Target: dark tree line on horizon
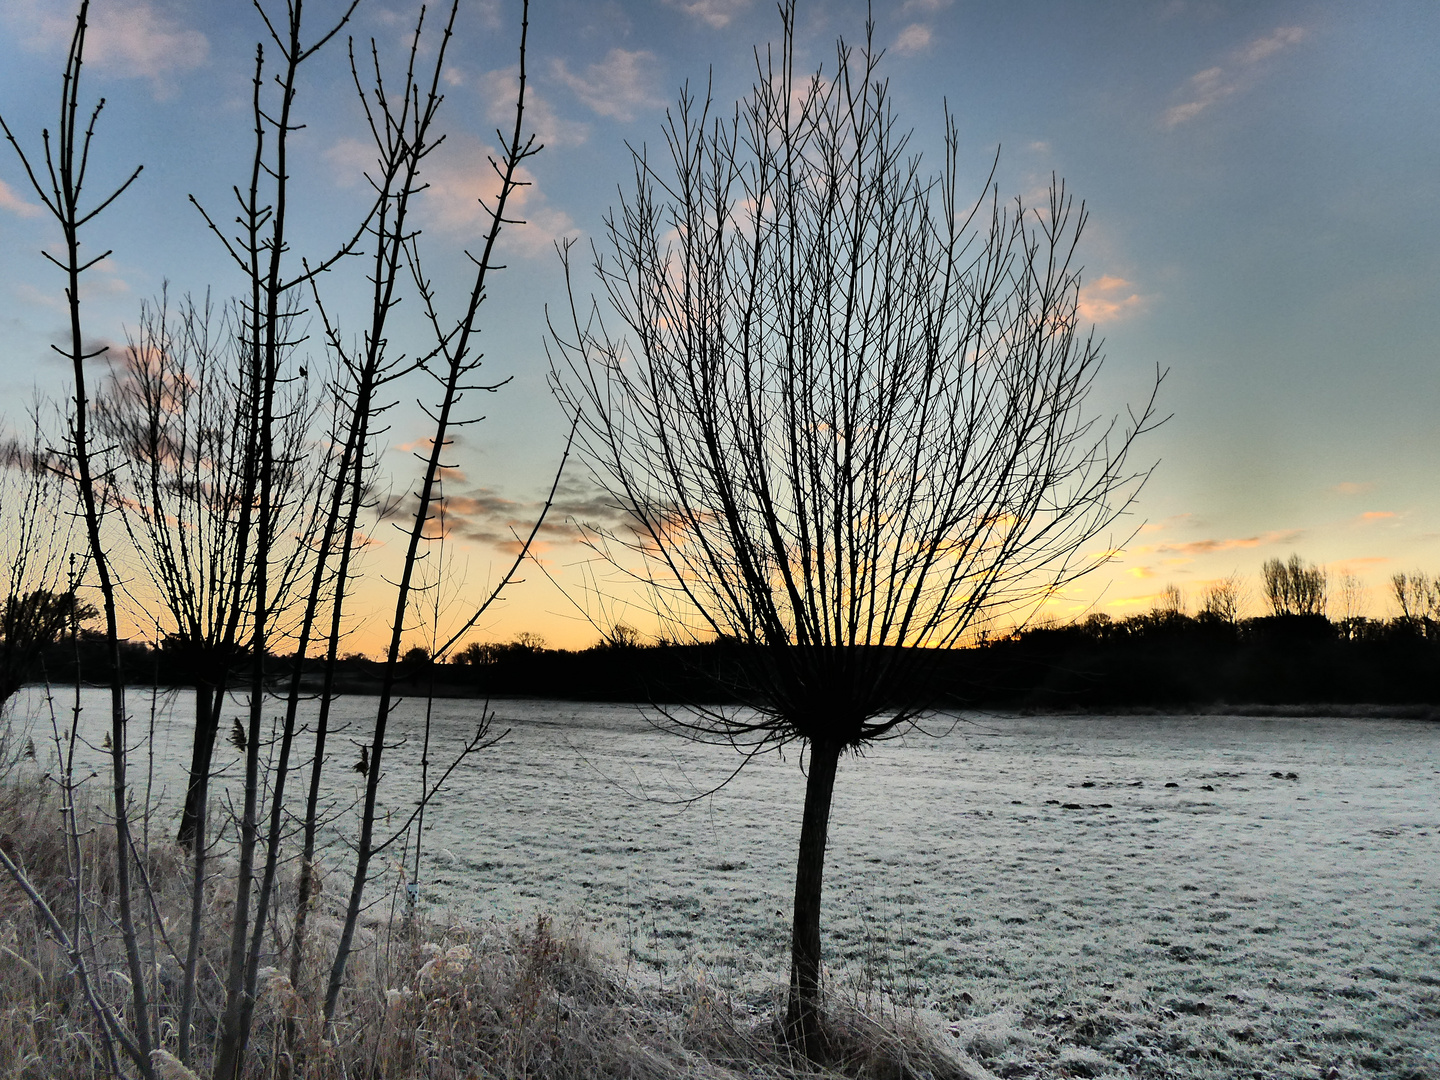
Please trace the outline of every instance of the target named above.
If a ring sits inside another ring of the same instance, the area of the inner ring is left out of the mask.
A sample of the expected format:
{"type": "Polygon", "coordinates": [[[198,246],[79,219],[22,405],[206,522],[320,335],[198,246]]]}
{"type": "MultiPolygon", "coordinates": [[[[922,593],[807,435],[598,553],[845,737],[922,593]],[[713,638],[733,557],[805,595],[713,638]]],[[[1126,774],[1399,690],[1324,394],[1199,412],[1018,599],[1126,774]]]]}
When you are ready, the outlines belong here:
{"type": "MultiPolygon", "coordinates": [[[[931,665],[935,706],[941,708],[1088,709],[1243,705],[1440,704],[1440,620],[1415,618],[1331,620],[1322,615],[1270,615],[1230,622],[1173,612],[1150,612],[1120,620],[1097,614],[1075,624],[1034,627],[981,644],[940,652],[931,665]]],[[[732,639],[701,643],[601,643],[581,650],[549,649],[532,641],[480,645],[434,665],[423,648],[412,649],[401,661],[396,687],[403,697],[526,697],[638,703],[743,703],[738,674],[745,647],[732,639]]],[[[128,641],[123,648],[134,683],[188,688],[194,682],[184,652],[128,641]]],[[[362,695],[377,692],[384,663],[353,653],[336,663],[335,691],[362,695]]],[[[51,645],[29,675],[65,682],[73,676],[76,651],[67,641],[51,645]]],[[[91,631],[80,638],[81,675],[87,682],[102,683],[107,669],[103,640],[91,631]]],[[[318,658],[302,665],[302,687],[317,689],[324,667],[318,658]]],[[[294,658],[276,656],[269,665],[277,674],[288,670],[294,658]]]]}

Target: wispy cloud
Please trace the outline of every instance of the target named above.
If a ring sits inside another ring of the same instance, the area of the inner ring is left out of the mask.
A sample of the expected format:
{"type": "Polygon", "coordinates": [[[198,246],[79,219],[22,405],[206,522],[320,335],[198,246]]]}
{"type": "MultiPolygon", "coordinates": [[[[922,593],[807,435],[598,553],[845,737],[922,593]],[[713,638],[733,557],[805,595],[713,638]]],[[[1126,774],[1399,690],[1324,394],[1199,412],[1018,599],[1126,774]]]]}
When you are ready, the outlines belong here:
{"type": "Polygon", "coordinates": [[[1139,532],[1143,534],[1164,531],[1178,525],[1194,523],[1195,514],[1186,512],[1168,517],[1156,522],[1148,522],[1141,526],[1139,532]]]}
{"type": "MultiPolygon", "coordinates": [[[[478,238],[490,226],[488,207],[493,208],[500,189],[500,179],[491,162],[496,152],[472,137],[453,135],[428,160],[420,178],[428,184],[422,204],[422,217],[436,230],[464,240],[478,238]]],[[[513,191],[506,209],[506,217],[520,222],[505,226],[501,241],[527,255],[548,253],[555,239],[574,229],[573,220],[563,211],[550,205],[536,185],[534,176],[522,168],[517,177],[526,184],[513,191]]]]}
{"type": "MultiPolygon", "coordinates": [[[[537,93],[532,86],[527,91],[525,101],[525,119],[528,129],[534,132],[539,143],[551,148],[582,144],[588,138],[590,129],[587,124],[560,116],[550,101],[537,93]]],[[[480,86],[486,104],[488,121],[507,130],[514,125],[518,65],[486,72],[479,78],[480,86]]]]}
{"type": "MultiPolygon", "coordinates": [[[[444,495],[433,526],[438,536],[442,521],[445,535],[513,553],[532,529],[544,506],[542,499],[516,499],[489,487],[474,487],[467,490],[444,495]]],[[[555,500],[537,535],[537,541],[547,546],[579,542],[578,522],[610,528],[620,523],[623,517],[607,494],[584,481],[566,478],[557,489],[555,500]]],[[[406,498],[387,509],[386,518],[401,521],[414,513],[414,498],[406,498]]]]}
{"type": "MultiPolygon", "coordinates": [[[[114,0],[91,8],[85,61],[96,70],[117,76],[149,79],[155,97],[168,98],[176,92],[174,76],[202,67],[209,58],[209,41],[201,31],[183,25],[170,6],[162,7],[148,0],[114,0]]],[[[32,50],[47,51],[66,47],[75,28],[74,5],[68,0],[7,0],[5,21],[18,29],[21,41],[32,50]]]]}
{"type": "Polygon", "coordinates": [[[1397,513],[1390,511],[1368,511],[1361,514],[1358,520],[1362,522],[1369,522],[1393,519],[1398,517],[1397,513]]]}
{"type": "Polygon", "coordinates": [[[2,180],[0,180],[0,208],[20,217],[27,218],[35,217],[43,211],[43,207],[37,203],[29,203],[22,198],[2,180]]]}
{"type": "Polygon", "coordinates": [[[1180,89],[1177,95],[1184,99],[1164,112],[1161,126],[1172,129],[1193,119],[1214,105],[1249,89],[1258,74],[1259,67],[1271,57],[1303,40],[1307,34],[1304,28],[1292,26],[1279,28],[1233,51],[1224,63],[1207,68],[1193,75],[1180,89]]]}
{"type": "Polygon", "coordinates": [[[1373,482],[1347,482],[1336,483],[1330,490],[1335,493],[1346,496],[1353,496],[1367,493],[1375,487],[1373,482]]]}
{"type": "Polygon", "coordinates": [[[666,5],[678,9],[716,29],[723,28],[737,15],[749,7],[752,0],[662,0],[666,5]]]}
{"type": "Polygon", "coordinates": [[[1085,322],[1095,323],[1118,322],[1143,310],[1145,298],[1135,291],[1133,283],[1121,277],[1110,275],[1103,275],[1094,281],[1082,284],[1078,306],[1079,317],[1085,322]]]}
{"type": "Polygon", "coordinates": [[[1129,554],[1142,555],[1154,554],[1167,555],[1196,556],[1240,549],[1249,549],[1272,544],[1292,544],[1303,536],[1303,530],[1278,530],[1247,537],[1229,538],[1210,538],[1180,543],[1170,543],[1132,548],[1129,554]]]}
{"type": "Polygon", "coordinates": [[[906,0],[901,10],[905,13],[916,11],[931,13],[937,12],[950,6],[953,0],[906,0]]]}
{"type": "Polygon", "coordinates": [[[332,167],[334,179],[337,186],[348,188],[360,184],[366,172],[375,177],[378,167],[378,153],[373,143],[347,137],[339,140],[323,152],[323,158],[332,167]]]}
{"type": "Polygon", "coordinates": [[[1389,557],[1381,556],[1367,556],[1342,560],[1329,564],[1327,569],[1338,572],[1360,574],[1374,570],[1392,562],[1389,557]]]}
{"type": "Polygon", "coordinates": [[[912,23],[901,31],[892,47],[892,52],[899,55],[915,54],[926,50],[930,45],[932,38],[932,30],[923,23],[912,23]]]}
{"type": "Polygon", "coordinates": [[[659,106],[662,102],[655,90],[655,55],[647,50],[632,51],[615,48],[601,62],[587,65],[582,74],[573,73],[563,59],[556,59],[551,66],[555,78],[566,86],[595,113],[624,122],[633,121],[639,110],[659,106]]]}

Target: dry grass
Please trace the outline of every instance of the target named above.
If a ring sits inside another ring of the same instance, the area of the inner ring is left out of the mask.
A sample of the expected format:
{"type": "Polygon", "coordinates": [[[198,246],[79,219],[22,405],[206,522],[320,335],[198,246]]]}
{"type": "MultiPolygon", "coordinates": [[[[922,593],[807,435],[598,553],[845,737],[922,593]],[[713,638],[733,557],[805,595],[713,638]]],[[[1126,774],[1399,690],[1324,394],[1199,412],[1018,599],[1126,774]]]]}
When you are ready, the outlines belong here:
{"type": "MultiPolygon", "coordinates": [[[[318,1009],[338,921],[321,906],[298,988],[273,970],[262,983],[245,1075],[296,1080],[527,1078],[831,1078],[984,1078],[985,1070],[948,1047],[908,1013],[868,1016],[855,999],[830,1005],[831,1060],[823,1067],[795,1060],[778,1034],[781,991],[743,1001],[693,972],[657,984],[627,977],[579,927],[560,931],[544,916],[525,926],[409,924],[397,919],[367,927],[332,1031],[323,1032],[318,1009]]],[[[105,1057],[69,959],[41,929],[23,894],[6,878],[0,885],[0,1075],[18,1078],[81,1078],[105,1074],[105,1057]]],[[[68,927],[74,922],[74,895],[57,790],[34,778],[0,784],[0,843],[23,866],[68,927]]],[[[174,1058],[175,1026],[188,882],[185,861],[168,846],[146,856],[157,918],[141,933],[152,958],[162,1046],[156,1072],[167,1080],[191,1077],[174,1058]]],[[[96,931],[88,957],[100,991],[123,1016],[127,990],[118,938],[109,925],[113,887],[103,810],[81,807],[85,910],[96,931]]],[[[222,876],[210,888],[195,1072],[205,1076],[234,887],[222,876]]]]}

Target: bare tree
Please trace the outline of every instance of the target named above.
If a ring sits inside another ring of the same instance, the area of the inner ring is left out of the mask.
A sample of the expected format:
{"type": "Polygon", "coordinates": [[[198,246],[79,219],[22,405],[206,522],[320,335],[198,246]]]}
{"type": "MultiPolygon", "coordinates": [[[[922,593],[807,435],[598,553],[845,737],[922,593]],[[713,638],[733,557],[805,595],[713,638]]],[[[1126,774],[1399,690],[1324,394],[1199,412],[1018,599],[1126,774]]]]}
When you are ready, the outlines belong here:
{"type": "Polygon", "coordinates": [[[1287,563],[1275,558],[1266,561],[1262,569],[1265,597],[1274,615],[1325,615],[1327,599],[1327,576],[1324,569],[1304,562],[1298,554],[1292,554],[1287,563]]]}
{"type": "MultiPolygon", "coordinates": [[[[142,305],[138,326],[97,405],[97,428],[118,454],[119,465],[109,486],[110,499],[131,541],[142,574],[131,588],[146,590],[137,600],[158,616],[164,647],[178,658],[194,682],[195,715],[190,772],[177,838],[183,847],[191,848],[204,807],[221,706],[237,647],[248,628],[252,521],[241,511],[251,494],[245,486],[247,460],[255,449],[246,437],[254,390],[245,380],[251,369],[237,356],[231,312],[216,316],[208,299],[198,304],[187,296],[173,313],[164,294],[156,304],[142,305]]],[[[288,460],[303,460],[302,447],[293,444],[308,435],[304,423],[292,423],[288,460]]]]}
{"type": "Polygon", "coordinates": [[[1337,583],[1337,597],[1341,621],[1349,631],[1365,620],[1368,607],[1368,591],[1364,583],[1356,574],[1346,571],[1339,575],[1337,583]]]}
{"type": "Polygon", "coordinates": [[[1187,606],[1183,590],[1177,585],[1169,583],[1155,601],[1153,607],[1153,613],[1157,615],[1171,618],[1185,615],[1187,606]]]}
{"type": "Polygon", "coordinates": [[[1238,575],[1234,574],[1210,584],[1204,592],[1201,611],[1202,615],[1223,623],[1233,624],[1237,621],[1242,600],[1241,591],[1242,587],[1238,575]]]}
{"type": "Polygon", "coordinates": [[[1440,619],[1440,589],[1435,578],[1422,571],[1398,572],[1391,577],[1391,592],[1401,613],[1399,618],[1413,625],[1421,625],[1424,621],[1440,619]]]}
{"type": "Polygon", "coordinates": [[[958,197],[958,134],[949,121],[939,176],[926,175],[894,117],[868,27],[863,51],[839,43],[835,70],[798,78],[794,70],[794,4],[783,4],[783,49],[760,55],[752,94],[725,117],[685,92],[667,122],[665,165],[636,152],[634,191],[611,216],[596,270],[629,338],[611,333],[597,304],[554,335],[557,394],[581,426],[581,446],[591,470],[629,520],[628,529],[591,532],[592,541],[650,586],[656,609],[683,633],[724,635],[742,645],[749,711],[702,711],[673,718],[695,736],[761,749],[799,741],[809,763],[796,873],[787,1031],[804,1053],[822,1056],[820,903],[830,805],[839,757],[906,730],[927,710],[922,669],[986,615],[1021,615],[1104,560],[1085,549],[1126,510],[1147,473],[1126,464],[1136,438],[1155,423],[1154,396],[1125,422],[1093,417],[1085,403],[1102,361],[1100,343],[1079,324],[1076,248],[1086,217],[1057,181],[1039,211],[987,195],[965,208],[958,197]]]}

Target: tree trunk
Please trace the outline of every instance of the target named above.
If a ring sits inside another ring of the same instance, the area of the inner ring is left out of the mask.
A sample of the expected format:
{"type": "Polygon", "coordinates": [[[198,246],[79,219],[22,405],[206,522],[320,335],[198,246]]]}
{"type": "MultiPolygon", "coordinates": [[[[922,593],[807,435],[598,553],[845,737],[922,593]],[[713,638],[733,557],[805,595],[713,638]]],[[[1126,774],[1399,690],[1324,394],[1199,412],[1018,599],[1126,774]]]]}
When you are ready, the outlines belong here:
{"type": "Polygon", "coordinates": [[[215,706],[215,689],[208,681],[197,680],[195,684],[195,723],[190,770],[186,796],[176,841],[187,853],[193,849],[201,805],[208,796],[208,779],[218,727],[218,710],[215,706]]]}
{"type": "Polygon", "coordinates": [[[790,1043],[812,1061],[822,1060],[825,1048],[820,1011],[820,972],[821,958],[820,913],[825,852],[832,796],[841,745],[825,742],[812,742],[797,864],[792,937],[792,966],[785,1029],[790,1043]]]}

